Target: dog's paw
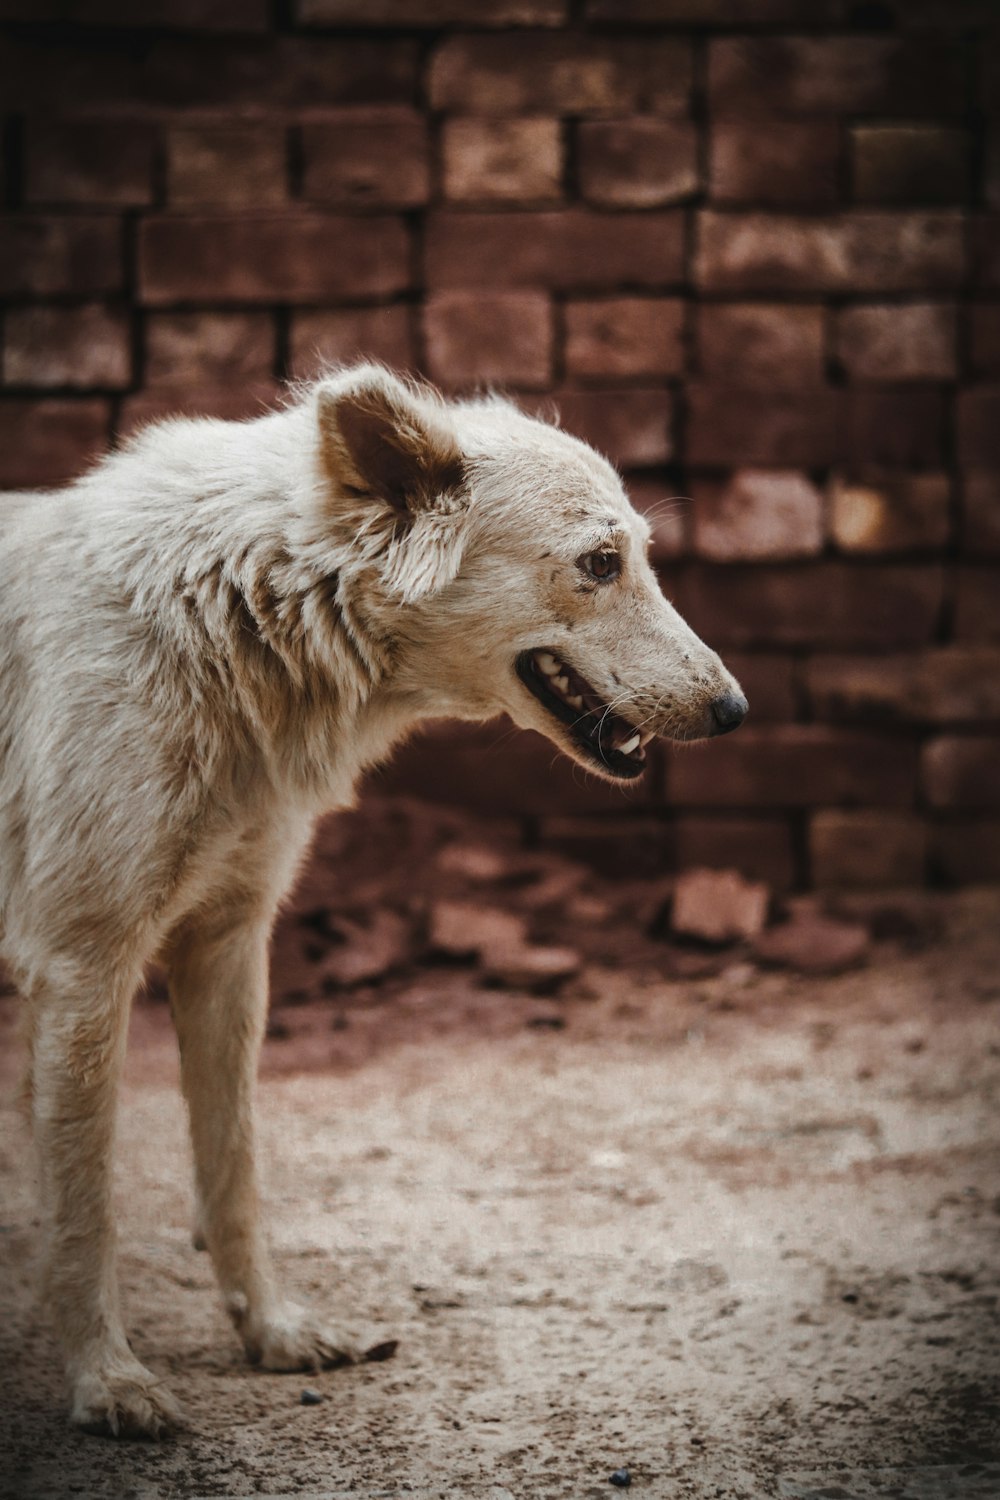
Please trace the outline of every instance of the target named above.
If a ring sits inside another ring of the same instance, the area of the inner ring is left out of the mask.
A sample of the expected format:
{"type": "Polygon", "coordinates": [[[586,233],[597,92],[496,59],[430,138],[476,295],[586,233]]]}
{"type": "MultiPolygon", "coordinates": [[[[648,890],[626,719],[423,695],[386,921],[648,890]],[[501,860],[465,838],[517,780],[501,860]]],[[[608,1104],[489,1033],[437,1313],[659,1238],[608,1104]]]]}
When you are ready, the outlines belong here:
{"type": "Polygon", "coordinates": [[[136,1361],[125,1363],[116,1361],[108,1365],[86,1369],[73,1383],[71,1421],[88,1433],[124,1439],[160,1440],[182,1424],[182,1410],[172,1394],[155,1375],[136,1361]]]}
{"type": "Polygon", "coordinates": [[[306,1310],[293,1303],[285,1303],[268,1319],[260,1324],[251,1337],[245,1340],[249,1359],[269,1370],[285,1372],[331,1368],[355,1363],[362,1357],[354,1341],[342,1331],[316,1318],[306,1310]]]}

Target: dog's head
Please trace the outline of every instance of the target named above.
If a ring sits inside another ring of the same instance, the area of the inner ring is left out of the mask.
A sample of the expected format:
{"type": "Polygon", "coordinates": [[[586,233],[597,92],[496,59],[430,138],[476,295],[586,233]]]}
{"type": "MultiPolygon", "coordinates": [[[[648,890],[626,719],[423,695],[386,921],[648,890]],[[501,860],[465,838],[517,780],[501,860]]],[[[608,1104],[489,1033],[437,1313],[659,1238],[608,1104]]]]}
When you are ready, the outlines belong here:
{"type": "Polygon", "coordinates": [[[431,389],[406,385],[384,369],[369,365],[336,374],[315,389],[326,516],[361,559],[358,576],[368,613],[393,644],[393,683],[423,714],[483,719],[505,711],[518,725],[538,729],[578,762],[610,779],[633,780],[644,768],[646,744],[657,734],[676,740],[695,740],[734,730],[744,719],[747,703],[735,679],[663,596],[648,559],[649,525],[630,505],[615,470],[589,446],[497,399],[446,403],[431,389]]]}

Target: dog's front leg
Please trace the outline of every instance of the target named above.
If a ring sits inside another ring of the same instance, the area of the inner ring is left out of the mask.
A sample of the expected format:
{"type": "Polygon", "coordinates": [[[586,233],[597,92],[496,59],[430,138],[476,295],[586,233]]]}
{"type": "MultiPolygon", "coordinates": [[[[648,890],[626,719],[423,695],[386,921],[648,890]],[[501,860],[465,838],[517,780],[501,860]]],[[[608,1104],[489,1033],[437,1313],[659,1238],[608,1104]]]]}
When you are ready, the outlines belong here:
{"type": "Polygon", "coordinates": [[[46,1289],[57,1332],[64,1351],[71,1388],[71,1420],[88,1431],[128,1437],[160,1437],[179,1419],[179,1409],[167,1389],[132,1355],[123,1326],[118,1295],[111,1182],[116,1092],[124,1051],[133,978],[116,983],[103,976],[101,984],[64,976],[39,985],[32,995],[32,1108],[47,1239],[46,1289]]]}
{"type": "Polygon", "coordinates": [[[171,999],[181,1047],[182,1082],[189,1112],[196,1170],[197,1230],[211,1253],[226,1307],[252,1361],[274,1370],[297,1370],[350,1362],[355,1356],[348,1340],[279,1293],[260,1221],[260,1199],[255,1158],[255,1094],[257,1065],[267,1009],[267,957],[270,923],[257,913],[238,918],[230,914],[190,918],[174,936],[168,957],[171,999]]]}

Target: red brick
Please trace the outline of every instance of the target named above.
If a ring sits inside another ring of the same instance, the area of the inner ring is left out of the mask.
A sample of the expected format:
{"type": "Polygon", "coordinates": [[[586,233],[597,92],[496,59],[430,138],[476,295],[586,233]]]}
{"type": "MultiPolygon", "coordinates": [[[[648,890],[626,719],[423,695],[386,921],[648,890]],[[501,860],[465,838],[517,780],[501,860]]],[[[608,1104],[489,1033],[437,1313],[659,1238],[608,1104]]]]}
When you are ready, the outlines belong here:
{"type": "Polygon", "coordinates": [[[837,402],[835,393],[824,390],[783,391],[779,396],[762,385],[736,387],[716,383],[692,382],[688,387],[687,462],[714,465],[739,464],[764,467],[791,466],[818,467],[834,461],[837,449],[837,402]]]}
{"type": "Polygon", "coordinates": [[[683,280],[684,216],[679,212],[632,214],[591,213],[576,209],[563,211],[495,214],[442,212],[428,215],[426,231],[426,276],[429,287],[495,287],[527,285],[564,289],[619,288],[623,283],[641,287],[659,287],[683,280]]]}
{"type": "Polygon", "coordinates": [[[961,114],[965,107],[964,58],[959,49],[943,47],[934,36],[819,36],[727,37],[709,42],[709,93],[711,114],[724,117],[839,115],[871,113],[923,116],[961,114]]]}
{"type": "Polygon", "coordinates": [[[635,113],[682,115],[688,111],[692,81],[692,44],[681,39],[603,37],[523,32],[500,37],[456,36],[444,39],[431,60],[430,97],[433,109],[488,115],[521,114],[616,115],[635,113]]]}
{"type": "Polygon", "coordinates": [[[850,657],[818,655],[809,660],[806,670],[807,691],[814,714],[820,718],[869,722],[912,722],[942,725],[1000,719],[1000,650],[990,647],[966,648],[950,647],[913,653],[896,653],[883,657],[850,657]]]}
{"type": "Polygon", "coordinates": [[[781,24],[797,25],[807,18],[812,25],[843,20],[844,0],[586,0],[585,13],[588,19],[603,22],[667,25],[719,26],[727,30],[781,24]]]}
{"type": "Polygon", "coordinates": [[[698,364],[702,375],[736,384],[751,378],[773,389],[795,389],[822,384],[824,376],[824,310],[821,304],[701,303],[696,310],[698,364]]]}
{"type": "MultiPolygon", "coordinates": [[[[146,0],[138,7],[131,0],[87,0],[85,13],[79,17],[89,26],[169,28],[215,32],[263,33],[267,28],[269,15],[267,0],[146,0]]],[[[61,23],[78,19],[77,7],[66,0],[5,0],[4,17],[28,21],[61,23]]]]}
{"type": "Polygon", "coordinates": [[[989,883],[1000,881],[1000,819],[979,818],[939,821],[930,827],[931,865],[936,878],[952,884],[989,883]]]}
{"type": "Polygon", "coordinates": [[[164,111],[197,110],[214,114],[275,117],[278,112],[298,121],[308,111],[325,111],[339,104],[411,103],[417,90],[419,53],[415,40],[404,38],[364,39],[282,35],[256,38],[164,36],[141,48],[125,33],[110,34],[98,50],[67,39],[61,28],[0,39],[0,64],[7,110],[23,109],[34,116],[65,114],[69,100],[75,113],[160,117],[164,111]]]}
{"type": "Polygon", "coordinates": [[[766,881],[773,889],[785,891],[795,883],[794,857],[790,829],[786,819],[760,817],[741,818],[717,816],[681,816],[675,824],[676,861],[679,868],[735,868],[751,878],[766,881]]]}
{"type": "Polygon", "coordinates": [[[296,0],[296,19],[303,25],[423,28],[456,25],[475,27],[538,26],[559,26],[567,17],[567,0],[491,0],[487,6],[480,0],[296,0]]]}
{"type": "Polygon", "coordinates": [[[577,163],[581,197],[597,205],[636,208],[656,207],[688,198],[698,191],[697,133],[693,125],[685,121],[668,121],[647,117],[635,117],[627,120],[584,122],[577,129],[577,163]]]}
{"type": "Polygon", "coordinates": [[[943,596],[943,572],[938,566],[884,565],[862,569],[837,561],[819,561],[806,565],[714,568],[690,567],[680,580],[679,596],[682,612],[699,634],[715,647],[820,647],[824,649],[889,649],[921,646],[930,642],[936,629],[943,596]]]}
{"type": "Polygon", "coordinates": [[[279,207],[287,201],[287,145],[284,129],[268,124],[242,123],[177,126],[169,131],[167,141],[167,197],[172,206],[188,207],[208,204],[218,209],[279,207]]]}
{"type": "Polygon", "coordinates": [[[854,126],[851,133],[851,153],[854,196],[858,201],[873,203],[961,203],[970,191],[970,136],[963,130],[937,125],[879,125],[854,126]]]}
{"type": "Polygon", "coordinates": [[[598,818],[592,816],[544,817],[539,832],[539,845],[544,852],[553,851],[578,863],[593,866],[604,882],[622,878],[630,880],[663,877],[674,869],[674,843],[672,826],[662,819],[648,815],[617,817],[604,814],[598,818]]]}
{"type": "Polygon", "coordinates": [[[957,426],[959,463],[968,468],[1000,468],[1000,384],[960,390],[957,397],[957,426]]]}
{"type": "Polygon", "coordinates": [[[125,435],[149,423],[172,417],[209,417],[227,420],[245,420],[261,416],[270,408],[277,405],[283,391],[276,380],[263,380],[253,383],[149,388],[125,398],[121,405],[119,421],[119,433],[125,435]]]}
{"type": "Polygon", "coordinates": [[[471,117],[446,120],[443,124],[441,142],[445,198],[461,202],[544,202],[561,197],[562,153],[560,122],[549,118],[485,119],[471,117]]]}
{"type": "Polygon", "coordinates": [[[553,320],[551,299],[544,292],[526,291],[492,293],[453,291],[430,295],[424,306],[424,330],[429,372],[438,383],[454,387],[498,383],[536,389],[548,387],[552,379],[553,320]]]}
{"type": "Polygon", "coordinates": [[[374,359],[399,369],[412,368],[414,361],[410,309],[402,304],[380,307],[353,308],[296,312],[293,316],[291,334],[292,375],[296,378],[307,378],[315,375],[321,366],[361,359],[374,359]]]}
{"type": "Polygon", "coordinates": [[[681,374],[684,363],[684,305],[679,299],[659,298],[619,297],[571,301],[566,306],[566,370],[572,376],[595,377],[667,376],[681,374]]]}
{"type": "Polygon", "coordinates": [[[602,781],[556,751],[549,739],[530,731],[512,732],[509,722],[501,721],[485,726],[451,722],[430,727],[396,753],[391,763],[379,774],[383,793],[406,793],[434,803],[471,808],[492,817],[532,814],[546,816],[557,810],[563,814],[611,812],[620,814],[649,805],[651,779],[649,773],[638,783],[614,785],[602,781]]]}
{"type": "Polygon", "coordinates": [[[1000,554],[1000,471],[993,469],[968,472],[964,477],[962,513],[963,517],[962,548],[969,553],[1000,554]]]}
{"type": "Polygon", "coordinates": [[[643,467],[661,464],[672,456],[672,437],[673,401],[669,391],[635,388],[602,389],[557,389],[550,396],[527,403],[534,410],[544,412],[554,407],[560,412],[562,428],[590,443],[617,465],[643,467]]]}
{"type": "Polygon", "coordinates": [[[833,205],[839,198],[838,178],[840,143],[838,126],[832,122],[756,122],[752,124],[722,121],[712,127],[709,139],[709,197],[719,202],[773,205],[833,205]]]}
{"type": "Polygon", "coordinates": [[[156,136],[152,125],[136,120],[99,121],[74,119],[43,122],[31,119],[25,131],[25,201],[30,204],[63,203],[124,206],[149,204],[152,200],[152,170],[156,136]]]}
{"type": "Polygon", "coordinates": [[[303,194],[307,200],[345,206],[413,207],[426,203],[429,193],[427,122],[413,110],[393,109],[339,111],[335,119],[303,126],[302,139],[305,164],[303,194]]]}
{"type": "Polygon", "coordinates": [[[1000,568],[976,567],[965,566],[958,569],[956,578],[955,631],[956,638],[963,641],[1000,641],[1000,568]]]}
{"type": "Polygon", "coordinates": [[[827,810],[816,813],[810,821],[809,844],[811,870],[814,883],[820,887],[879,888],[923,885],[927,850],[927,828],[917,815],[870,810],[858,811],[827,810]]]}
{"type": "Polygon", "coordinates": [[[342,296],[379,296],[403,290],[409,285],[409,242],[403,221],[385,216],[352,218],[315,214],[279,218],[233,217],[149,218],[140,225],[139,262],[142,300],[153,305],[174,302],[307,302],[342,296]]]}
{"type": "Polygon", "coordinates": [[[130,328],[126,316],[97,304],[73,308],[36,306],[8,309],[4,321],[3,374],[4,384],[43,387],[111,388],[127,386],[131,378],[130,328]]]}
{"type": "Polygon", "coordinates": [[[792,656],[773,653],[751,653],[726,651],[725,664],[739,682],[749,703],[754,725],[765,722],[786,722],[797,718],[796,664],[792,656]]]}
{"type": "Polygon", "coordinates": [[[963,276],[962,216],[943,212],[860,212],[835,216],[802,218],[780,215],[722,213],[706,210],[699,214],[696,280],[703,289],[715,291],[809,292],[828,291],[853,294],[884,291],[919,292],[957,287],[963,276]]]}
{"type": "Polygon", "coordinates": [[[686,515],[690,507],[689,498],[672,496],[665,482],[645,475],[625,475],[625,487],[634,508],[644,515],[652,529],[651,559],[656,565],[679,557],[686,549],[686,515]]]}
{"type": "Polygon", "coordinates": [[[70,481],[107,449],[109,426],[109,409],[106,402],[92,399],[78,401],[60,400],[31,401],[18,399],[0,400],[0,488],[53,487],[70,481]]]}
{"type": "Polygon", "coordinates": [[[954,380],[957,374],[957,307],[949,303],[884,304],[846,306],[837,316],[836,341],[837,355],[850,378],[865,381],[954,380]]]}
{"type": "Polygon", "coordinates": [[[968,349],[970,366],[974,374],[982,376],[1000,376],[1000,303],[988,303],[980,302],[971,304],[968,308],[968,349]]]}
{"type": "Polygon", "coordinates": [[[921,755],[921,782],[930,806],[937,808],[1000,808],[1000,738],[983,736],[960,737],[944,735],[924,745],[921,755]]]}
{"type": "Polygon", "coordinates": [[[990,289],[1000,289],[1000,214],[986,214],[970,217],[969,223],[970,261],[970,274],[973,285],[990,289]]]}
{"type": "Polygon", "coordinates": [[[912,473],[865,469],[854,466],[849,475],[833,475],[829,492],[829,527],[832,540],[842,551],[863,554],[873,554],[911,549],[936,550],[948,542],[951,530],[951,479],[944,473],[912,473]]]}
{"type": "Polygon", "coordinates": [[[986,133],[983,195],[985,204],[992,209],[1000,208],[1000,125],[994,123],[986,133]]]}
{"type": "Polygon", "coordinates": [[[8,215],[0,239],[0,295],[44,296],[66,294],[93,296],[120,290],[123,276],[122,253],[123,229],[118,220],[107,217],[51,217],[39,215],[8,215]]]}
{"type": "Polygon", "coordinates": [[[694,485],[693,528],[693,549],[698,556],[717,561],[744,561],[803,557],[819,554],[823,545],[823,501],[820,493],[805,475],[791,471],[737,470],[725,483],[701,482],[694,485]]]}
{"type": "Polygon", "coordinates": [[[942,468],[946,459],[946,400],[938,391],[888,391],[853,388],[845,393],[843,451],[859,464],[942,468]]]}
{"type": "Polygon", "coordinates": [[[790,808],[833,805],[871,805],[907,808],[913,801],[916,784],[916,747],[899,739],[817,725],[786,725],[742,729],[728,744],[709,742],[685,753],[670,756],[667,785],[672,804],[690,806],[790,808]]]}
{"type": "Polygon", "coordinates": [[[154,386],[209,386],[216,384],[258,382],[272,377],[276,355],[274,322],[271,314],[262,312],[149,313],[145,325],[145,374],[147,383],[154,386]]]}

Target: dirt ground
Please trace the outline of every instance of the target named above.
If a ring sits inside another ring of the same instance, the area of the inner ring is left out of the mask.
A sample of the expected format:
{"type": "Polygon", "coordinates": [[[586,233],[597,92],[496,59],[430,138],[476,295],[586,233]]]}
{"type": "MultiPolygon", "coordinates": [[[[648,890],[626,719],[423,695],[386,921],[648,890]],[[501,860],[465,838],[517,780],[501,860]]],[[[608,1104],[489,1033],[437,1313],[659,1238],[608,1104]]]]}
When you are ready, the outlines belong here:
{"type": "Polygon", "coordinates": [[[215,1296],[208,1259],[190,1245],[190,1174],[169,1011],[154,999],[136,1005],[118,1160],[122,1272],[129,1325],[139,1357],[168,1379],[189,1413],[188,1429],[163,1445],[119,1445],[69,1430],[53,1339],[33,1296],[35,1200],[26,1135],[14,1105],[13,996],[2,1002],[3,1109],[0,1119],[0,1491],[4,1497],[280,1496],[566,1498],[612,1495],[611,1472],[627,1467],[633,1493],[664,1497],[994,1500],[1000,1495],[1000,1118],[1000,892],[926,899],[915,923],[884,923],[865,967],[825,978],[764,969],[736,949],[682,975],[638,950],[632,965],[588,963],[569,991],[548,996],[486,986],[468,965],[417,966],[397,986],[278,1007],[261,1085],[274,1246],[290,1286],[341,1314],[366,1340],[399,1337],[393,1360],[305,1377],[247,1370],[215,1296]],[[300,1403],[306,1384],[323,1400],[300,1403]]]}

